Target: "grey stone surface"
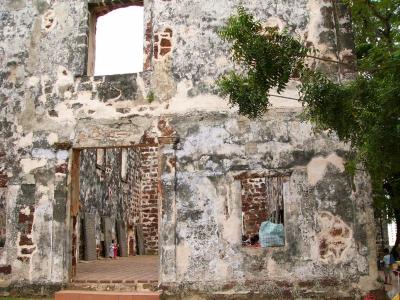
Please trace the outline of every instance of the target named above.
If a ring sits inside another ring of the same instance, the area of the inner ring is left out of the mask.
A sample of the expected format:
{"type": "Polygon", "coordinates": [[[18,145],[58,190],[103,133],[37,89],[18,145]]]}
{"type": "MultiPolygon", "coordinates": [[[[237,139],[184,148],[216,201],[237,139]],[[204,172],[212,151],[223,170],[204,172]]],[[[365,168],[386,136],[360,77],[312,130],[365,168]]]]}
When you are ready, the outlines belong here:
{"type": "MultiPolygon", "coordinates": [[[[255,299],[260,295],[278,298],[305,297],[358,297],[376,288],[375,235],[368,174],[359,171],[352,182],[343,169],[349,152],[349,146],[338,142],[335,135],[314,132],[313,125],[300,121],[301,105],[296,101],[271,97],[272,107],[263,118],[253,121],[237,115],[235,108],[216,95],[215,81],[223,73],[235,67],[229,60],[228,46],[217,36],[217,31],[240,2],[233,0],[194,0],[189,2],[154,0],[144,1],[145,17],[145,71],[138,74],[98,77],[86,76],[89,13],[86,0],[67,1],[59,0],[0,1],[0,173],[8,176],[5,197],[7,222],[6,243],[0,258],[1,264],[10,265],[13,272],[2,279],[19,286],[61,286],[71,279],[73,239],[70,188],[72,164],[72,149],[142,145],[144,136],[166,144],[160,148],[160,205],[162,212],[159,224],[160,286],[170,293],[247,293],[251,290],[255,299]],[[240,183],[234,178],[244,172],[269,172],[275,169],[292,171],[288,185],[284,187],[286,246],[278,249],[246,249],[241,247],[240,216],[240,183]],[[20,219],[33,218],[32,225],[19,223],[20,219]],[[152,92],[155,99],[150,104],[147,98],[152,92]],[[172,46],[162,47],[162,38],[172,46]]],[[[349,62],[353,60],[350,19],[346,11],[337,1],[308,0],[294,1],[256,0],[243,3],[262,23],[283,27],[317,49],[321,57],[349,62]]],[[[312,64],[336,78],[350,76],[349,71],[339,64],[318,60],[309,60],[312,64]]],[[[106,218],[104,242],[110,243],[115,219],[106,218]]],[[[283,95],[297,98],[296,82],[292,80],[283,95]]],[[[95,182],[89,196],[99,197],[95,182]]],[[[115,200],[107,209],[114,210],[115,200]]]]}
{"type": "Polygon", "coordinates": [[[96,248],[96,238],[95,234],[96,218],[95,214],[86,213],[85,212],[83,221],[84,223],[84,260],[88,261],[92,261],[97,259],[96,248]]]}

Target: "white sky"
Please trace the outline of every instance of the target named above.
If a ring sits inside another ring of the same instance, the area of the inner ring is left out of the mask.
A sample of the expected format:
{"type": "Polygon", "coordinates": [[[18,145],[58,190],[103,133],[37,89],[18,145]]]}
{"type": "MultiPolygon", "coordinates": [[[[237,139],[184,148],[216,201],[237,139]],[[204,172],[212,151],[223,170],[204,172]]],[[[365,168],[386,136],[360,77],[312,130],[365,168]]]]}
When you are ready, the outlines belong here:
{"type": "Polygon", "coordinates": [[[389,246],[393,246],[395,244],[397,229],[396,223],[392,222],[393,223],[388,224],[388,230],[389,246]]]}
{"type": "Polygon", "coordinates": [[[95,75],[106,75],[132,73],[143,71],[143,51],[144,29],[144,22],[143,7],[137,6],[131,6],[124,8],[118,9],[98,18],[96,28],[96,43],[95,66],[95,75]]]}

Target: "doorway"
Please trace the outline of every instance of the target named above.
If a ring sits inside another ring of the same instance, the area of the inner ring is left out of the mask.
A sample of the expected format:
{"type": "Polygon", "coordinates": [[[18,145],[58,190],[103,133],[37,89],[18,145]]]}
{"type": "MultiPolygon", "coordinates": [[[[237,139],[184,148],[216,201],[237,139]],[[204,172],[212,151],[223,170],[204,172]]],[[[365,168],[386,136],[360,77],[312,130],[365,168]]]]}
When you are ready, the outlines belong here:
{"type": "Polygon", "coordinates": [[[158,192],[159,178],[159,155],[157,146],[142,145],[133,147],[126,147],[75,149],[73,153],[73,161],[71,169],[71,203],[72,225],[72,277],[75,282],[123,283],[144,282],[154,282],[158,280],[159,266],[159,220],[161,203],[158,192]]]}

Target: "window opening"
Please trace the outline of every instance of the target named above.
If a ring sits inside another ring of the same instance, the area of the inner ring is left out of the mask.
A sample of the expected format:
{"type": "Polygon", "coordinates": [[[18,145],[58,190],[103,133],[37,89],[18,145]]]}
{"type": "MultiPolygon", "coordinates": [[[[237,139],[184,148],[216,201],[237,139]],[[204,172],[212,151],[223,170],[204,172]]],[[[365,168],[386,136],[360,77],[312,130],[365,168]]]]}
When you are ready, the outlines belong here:
{"type": "Polygon", "coordinates": [[[283,187],[288,178],[285,176],[268,176],[266,177],[256,177],[246,178],[241,180],[242,220],[242,245],[254,247],[271,247],[284,246],[285,242],[284,225],[284,208],[283,187]]]}
{"type": "Polygon", "coordinates": [[[96,152],[96,167],[102,169],[104,169],[105,159],[106,153],[106,149],[97,149],[96,152]]]}
{"type": "Polygon", "coordinates": [[[126,181],[127,177],[128,159],[128,153],[127,149],[122,149],[121,152],[121,180],[126,181]]]}
{"type": "Polygon", "coordinates": [[[106,75],[135,73],[143,71],[143,55],[144,23],[144,11],[143,6],[132,5],[127,7],[115,9],[103,15],[97,16],[95,11],[92,12],[90,26],[88,65],[88,75],[106,75]]]}
{"type": "Polygon", "coordinates": [[[5,246],[6,240],[6,205],[5,190],[7,189],[4,189],[4,192],[0,191],[0,256],[2,252],[2,251],[5,246]]]}

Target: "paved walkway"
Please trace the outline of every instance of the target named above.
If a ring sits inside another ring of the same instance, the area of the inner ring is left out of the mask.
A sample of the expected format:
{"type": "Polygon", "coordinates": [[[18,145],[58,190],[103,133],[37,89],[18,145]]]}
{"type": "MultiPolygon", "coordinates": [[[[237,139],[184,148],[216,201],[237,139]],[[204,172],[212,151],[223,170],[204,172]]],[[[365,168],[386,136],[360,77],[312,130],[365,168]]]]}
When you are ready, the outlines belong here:
{"type": "Polygon", "coordinates": [[[77,266],[77,272],[75,278],[73,278],[73,282],[80,283],[149,283],[158,282],[159,256],[133,256],[129,257],[120,257],[117,259],[104,259],[88,262],[79,262],[77,266]]]}

